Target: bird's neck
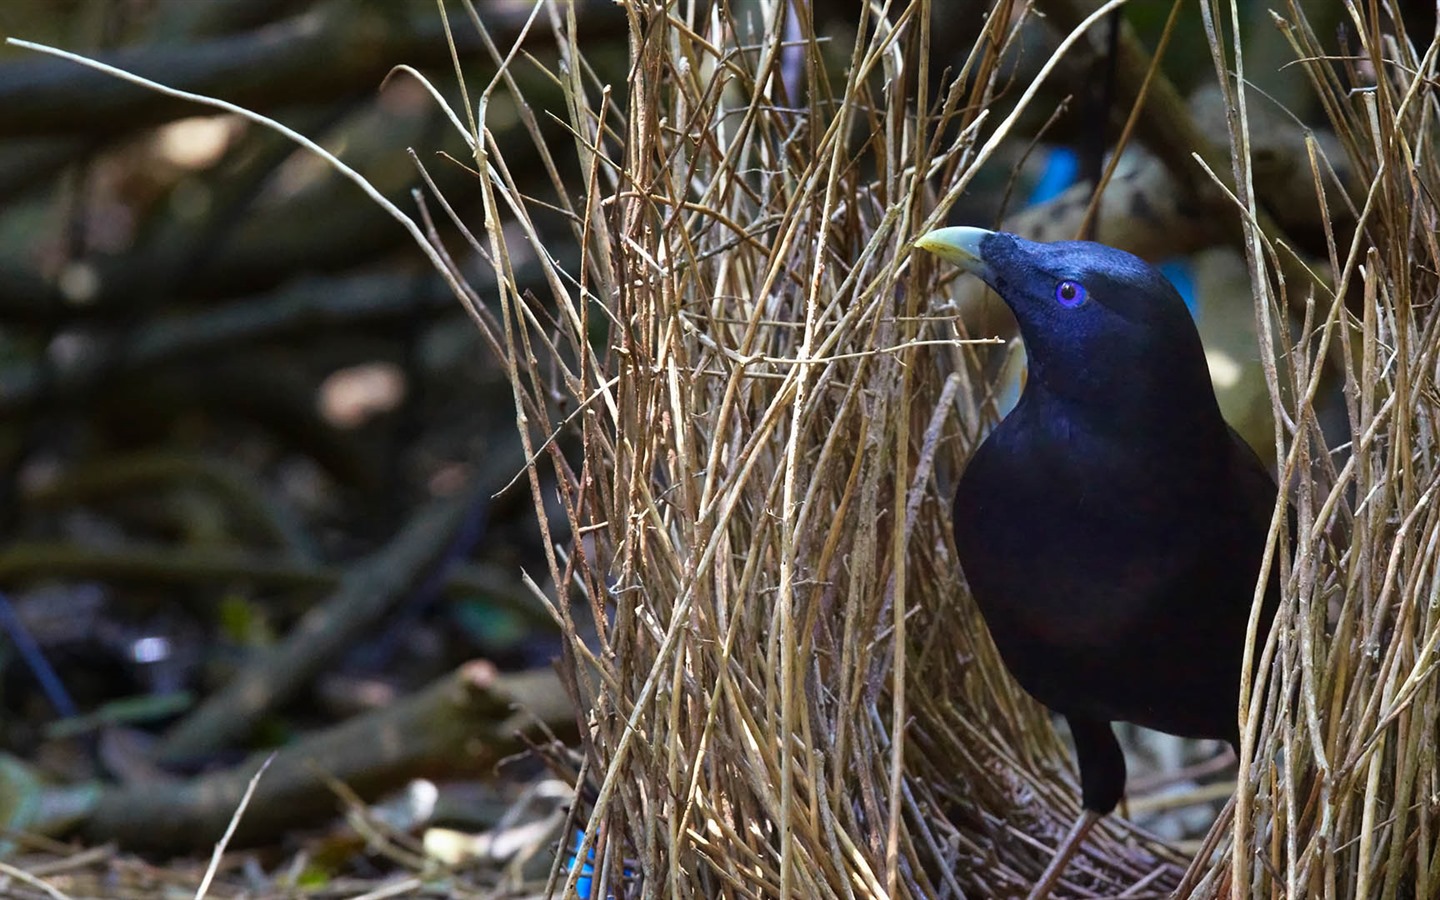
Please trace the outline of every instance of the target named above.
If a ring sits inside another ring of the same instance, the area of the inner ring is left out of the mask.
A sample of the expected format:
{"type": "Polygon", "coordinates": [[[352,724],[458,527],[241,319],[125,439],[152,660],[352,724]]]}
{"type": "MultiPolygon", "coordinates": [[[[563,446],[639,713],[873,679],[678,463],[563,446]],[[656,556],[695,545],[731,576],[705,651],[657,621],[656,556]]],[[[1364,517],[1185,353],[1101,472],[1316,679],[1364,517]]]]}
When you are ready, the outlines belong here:
{"type": "Polygon", "coordinates": [[[1223,446],[1229,430],[1220,412],[1208,374],[1202,380],[1177,378],[1173,370],[1162,377],[1146,377],[1145,372],[1132,369],[1106,375],[1104,380],[1080,384],[1072,382],[1056,387],[1042,376],[1029,378],[1020,400],[1026,416],[1036,422],[1062,423],[1064,428],[1083,427],[1085,431],[1109,436],[1119,441],[1182,453],[1185,447],[1223,446]]]}

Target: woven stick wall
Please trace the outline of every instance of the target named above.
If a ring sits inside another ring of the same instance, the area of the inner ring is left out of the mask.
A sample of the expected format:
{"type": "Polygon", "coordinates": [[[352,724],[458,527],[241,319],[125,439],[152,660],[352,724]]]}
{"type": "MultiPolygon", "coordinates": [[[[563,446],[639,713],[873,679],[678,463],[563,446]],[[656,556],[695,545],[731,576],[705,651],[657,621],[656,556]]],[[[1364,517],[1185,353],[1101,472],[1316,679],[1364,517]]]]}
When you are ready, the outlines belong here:
{"type": "MultiPolygon", "coordinates": [[[[929,3],[864,8],[853,48],[822,42],[782,4],[631,4],[629,80],[603,85],[588,66],[563,8],[544,7],[535,27],[553,28],[563,52],[553,76],[567,96],[568,145],[547,145],[535,114],[518,105],[555,180],[554,197],[522,196],[493,142],[476,156],[489,192],[484,247],[500,272],[502,316],[487,327],[510,368],[546,542],[558,528],[550,577],[566,601],[554,607],[570,639],[564,667],[586,717],[584,847],[596,854],[597,892],[652,897],[1008,896],[1025,889],[1050,853],[1026,835],[1057,837],[1076,811],[1069,757],[1044,715],[1008,678],[958,577],[946,502],[953,476],[997,411],[978,353],[945,310],[940,272],[909,252],[1004,142],[1033,85],[1010,85],[998,104],[996,76],[1016,23],[996,14],[948,93],[930,96],[929,3]],[[539,222],[559,212],[581,251],[579,265],[561,266],[538,241],[539,222]],[[547,272],[548,297],[515,290],[515,260],[534,254],[547,272]],[[568,457],[556,436],[580,436],[568,457]]],[[[1266,359],[1282,427],[1277,450],[1295,490],[1301,540],[1276,638],[1264,652],[1280,661],[1263,694],[1234,825],[1223,819],[1184,886],[1191,897],[1262,891],[1341,896],[1432,896],[1437,877],[1436,648],[1434,467],[1435,272],[1440,263],[1433,230],[1434,54],[1381,41],[1363,9],[1353,11],[1376,88],[1358,99],[1298,22],[1289,27],[1365,183],[1325,186],[1325,201],[1365,210],[1358,238],[1336,237],[1328,269],[1311,284],[1276,284],[1275,248],[1251,236],[1260,321],[1278,336],[1285,306],[1306,312],[1297,346],[1277,339],[1266,359]],[[1352,448],[1329,455],[1311,406],[1323,370],[1342,380],[1352,448]]],[[[1088,844],[1069,881],[1097,895],[1164,893],[1177,885],[1184,860],[1113,820],[1088,844]]],[[[558,868],[552,888],[569,894],[578,875],[558,868]]],[[[1234,135],[1242,184],[1247,136],[1240,122],[1234,135]]],[[[1247,192],[1230,212],[1242,222],[1247,192]]]]}

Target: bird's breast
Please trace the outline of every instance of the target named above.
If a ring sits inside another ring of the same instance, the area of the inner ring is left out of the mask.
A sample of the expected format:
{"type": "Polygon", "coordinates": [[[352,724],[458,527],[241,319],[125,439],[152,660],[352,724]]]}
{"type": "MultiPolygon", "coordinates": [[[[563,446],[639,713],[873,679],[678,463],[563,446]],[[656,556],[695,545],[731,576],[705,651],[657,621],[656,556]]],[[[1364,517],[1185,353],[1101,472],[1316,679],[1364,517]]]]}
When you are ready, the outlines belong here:
{"type": "Polygon", "coordinates": [[[966,579],[1007,665],[1028,691],[1053,708],[1148,724],[1177,733],[1214,733],[1227,719],[1210,711],[1173,721],[1160,698],[1191,695],[1231,700],[1239,650],[1257,566],[1249,553],[1254,523],[1239,522],[1219,464],[1097,436],[1071,423],[1047,423],[1047,429],[1021,428],[1007,419],[984,442],[961,477],[954,508],[955,545],[966,579]],[[1208,657],[1203,666],[1187,662],[1208,657]]]}
{"type": "Polygon", "coordinates": [[[1219,550],[1215,537],[1228,527],[1222,489],[1208,484],[1205,475],[1214,466],[1139,447],[1089,432],[1066,421],[1051,422],[1043,433],[1014,428],[1008,419],[983,443],[961,478],[954,507],[956,545],[964,574],[993,631],[1036,641],[1079,648],[1108,648],[1151,626],[1159,615],[1184,616],[1187,598],[1211,590],[1210,556],[1219,550]]]}

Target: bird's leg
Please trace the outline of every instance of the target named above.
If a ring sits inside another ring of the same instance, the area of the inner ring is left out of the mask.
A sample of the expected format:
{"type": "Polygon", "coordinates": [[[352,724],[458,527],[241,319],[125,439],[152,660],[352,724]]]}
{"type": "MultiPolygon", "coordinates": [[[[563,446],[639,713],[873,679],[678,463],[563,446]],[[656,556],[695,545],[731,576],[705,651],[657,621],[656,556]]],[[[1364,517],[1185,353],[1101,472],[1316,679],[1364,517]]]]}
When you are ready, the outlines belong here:
{"type": "Polygon", "coordinates": [[[1040,879],[1028,896],[1028,900],[1041,900],[1048,895],[1073,855],[1096,822],[1115,807],[1123,795],[1126,777],[1124,756],[1109,722],[1080,715],[1066,714],[1074,743],[1081,778],[1083,811],[1058,848],[1040,879]]]}
{"type": "Polygon", "coordinates": [[[1091,829],[1103,814],[1085,809],[1075,822],[1057,849],[1049,864],[1027,896],[1027,900],[1044,900],[1056,884],[1071,858],[1091,829]]]}

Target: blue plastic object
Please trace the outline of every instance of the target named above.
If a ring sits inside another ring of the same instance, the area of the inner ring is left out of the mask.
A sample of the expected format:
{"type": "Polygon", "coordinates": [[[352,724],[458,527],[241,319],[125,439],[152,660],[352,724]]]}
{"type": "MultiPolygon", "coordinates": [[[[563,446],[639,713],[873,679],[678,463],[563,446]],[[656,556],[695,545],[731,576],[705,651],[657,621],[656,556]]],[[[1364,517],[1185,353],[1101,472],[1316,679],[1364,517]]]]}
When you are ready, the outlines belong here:
{"type": "Polygon", "coordinates": [[[1045,166],[1029,197],[1029,203],[1033,205],[1046,202],[1061,194],[1074,183],[1079,173],[1079,159],[1076,153],[1066,148],[1055,148],[1048,153],[1045,162],[1045,166]]]}
{"type": "MultiPolygon", "coordinates": [[[[565,863],[567,875],[580,863],[581,872],[576,881],[575,897],[579,900],[591,900],[595,871],[595,849],[593,845],[587,850],[585,862],[579,863],[579,852],[584,840],[585,831],[577,827],[574,832],[572,846],[565,863]]],[[[628,879],[633,877],[633,870],[626,866],[623,870],[623,877],[628,879]]],[[[616,900],[615,894],[609,893],[604,900],[616,900]]]]}
{"type": "Polygon", "coordinates": [[[1199,310],[1192,265],[1188,259],[1181,257],[1175,257],[1159,264],[1158,268],[1173,284],[1184,301],[1193,318],[1199,320],[1199,310]]]}

